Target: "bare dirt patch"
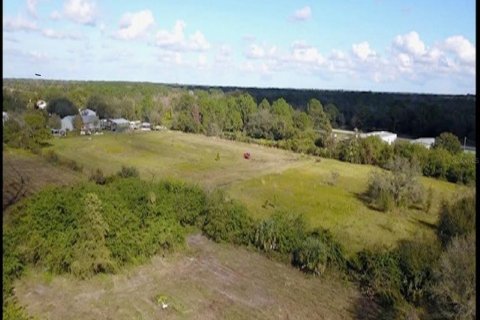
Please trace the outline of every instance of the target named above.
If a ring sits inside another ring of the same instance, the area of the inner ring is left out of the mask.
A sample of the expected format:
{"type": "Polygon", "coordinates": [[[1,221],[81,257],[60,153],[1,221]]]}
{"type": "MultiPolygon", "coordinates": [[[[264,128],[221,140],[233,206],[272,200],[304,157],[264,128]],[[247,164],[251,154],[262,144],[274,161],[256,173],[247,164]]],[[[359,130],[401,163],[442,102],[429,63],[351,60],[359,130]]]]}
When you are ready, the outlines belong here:
{"type": "Polygon", "coordinates": [[[305,275],[290,266],[270,260],[260,254],[244,248],[216,244],[200,235],[195,235],[188,238],[189,250],[166,257],[155,256],[149,263],[115,275],[101,275],[88,280],[81,281],[64,276],[52,278],[49,282],[40,272],[32,271],[16,282],[15,293],[21,304],[25,306],[30,314],[50,319],[352,319],[358,317],[357,304],[362,298],[352,284],[341,280],[314,278],[305,275]],[[164,310],[158,300],[159,296],[168,306],[164,310]]]}

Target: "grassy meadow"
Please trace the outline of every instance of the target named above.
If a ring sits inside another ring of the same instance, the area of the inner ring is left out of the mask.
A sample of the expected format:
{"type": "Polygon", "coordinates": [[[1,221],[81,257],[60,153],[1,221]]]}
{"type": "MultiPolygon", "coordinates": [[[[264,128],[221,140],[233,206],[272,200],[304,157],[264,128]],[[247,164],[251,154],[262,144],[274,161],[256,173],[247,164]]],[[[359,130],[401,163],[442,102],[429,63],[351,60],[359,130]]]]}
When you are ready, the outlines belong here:
{"type": "Polygon", "coordinates": [[[376,246],[394,246],[399,239],[433,237],[440,200],[451,198],[460,187],[454,184],[428,178],[421,178],[424,185],[434,189],[434,200],[430,213],[412,209],[389,213],[379,212],[368,206],[361,197],[367,186],[368,177],[371,170],[380,170],[371,166],[350,164],[330,159],[321,159],[276,149],[197,135],[171,131],[158,132],[111,134],[87,137],[83,136],[53,140],[51,148],[62,156],[80,162],[86,174],[99,167],[107,174],[114,173],[123,165],[136,166],[142,178],[151,179],[170,177],[190,181],[208,189],[220,187],[226,189],[231,197],[241,201],[255,218],[266,217],[276,209],[293,211],[304,215],[311,227],[322,227],[330,229],[349,253],[376,246]],[[242,154],[247,151],[252,155],[251,160],[245,160],[242,154]]]}

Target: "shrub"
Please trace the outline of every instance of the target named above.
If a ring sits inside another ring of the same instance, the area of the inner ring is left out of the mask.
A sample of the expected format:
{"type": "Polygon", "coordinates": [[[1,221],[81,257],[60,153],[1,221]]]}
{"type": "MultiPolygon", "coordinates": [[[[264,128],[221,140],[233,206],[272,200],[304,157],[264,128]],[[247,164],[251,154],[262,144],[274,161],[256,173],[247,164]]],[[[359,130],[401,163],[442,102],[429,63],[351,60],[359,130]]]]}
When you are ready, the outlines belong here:
{"type": "Polygon", "coordinates": [[[90,175],[89,180],[95,182],[96,184],[103,185],[105,184],[107,179],[106,178],[104,175],[102,170],[98,168],[90,175]]]}
{"type": "Polygon", "coordinates": [[[476,227],[476,202],[475,195],[470,194],[463,197],[452,203],[445,202],[441,205],[437,234],[443,246],[447,246],[451,239],[457,236],[461,236],[474,231],[476,227]]]}
{"type": "Polygon", "coordinates": [[[433,281],[433,269],[437,262],[441,252],[441,249],[438,242],[423,242],[403,240],[399,244],[394,253],[398,256],[399,266],[402,273],[401,292],[406,300],[418,306],[425,296],[433,281]]]}
{"type": "Polygon", "coordinates": [[[468,235],[454,238],[440,258],[438,266],[434,269],[436,282],[432,289],[434,304],[442,317],[449,319],[476,319],[476,276],[475,257],[476,253],[475,244],[475,232],[468,235]]]}
{"type": "Polygon", "coordinates": [[[204,223],[202,229],[207,236],[217,242],[224,242],[247,245],[251,243],[253,239],[254,224],[252,219],[247,214],[245,207],[238,203],[231,200],[227,201],[223,192],[217,191],[208,197],[206,207],[206,213],[204,223]]]}
{"type": "Polygon", "coordinates": [[[75,275],[81,278],[85,278],[101,272],[110,272],[115,269],[114,264],[111,258],[111,252],[107,247],[105,238],[108,232],[109,228],[105,222],[102,215],[102,202],[95,193],[89,193],[85,196],[84,203],[84,212],[80,216],[77,231],[76,242],[73,251],[73,261],[71,265],[71,272],[75,275]]]}
{"type": "Polygon", "coordinates": [[[318,275],[323,273],[327,267],[334,266],[342,270],[344,270],[346,266],[346,260],[345,255],[341,246],[333,237],[329,231],[325,229],[316,229],[308,235],[294,251],[292,259],[292,264],[304,271],[313,273],[318,275]]]}
{"type": "Polygon", "coordinates": [[[388,167],[392,172],[385,172],[373,171],[370,177],[368,188],[366,194],[375,205],[380,209],[384,211],[388,211],[394,206],[398,207],[411,206],[421,206],[424,192],[423,187],[417,180],[418,169],[405,158],[397,158],[389,163],[388,167]]]}
{"type": "Polygon", "coordinates": [[[355,267],[362,287],[364,291],[367,295],[378,297],[380,303],[384,306],[393,306],[402,299],[401,293],[402,275],[399,265],[397,255],[391,252],[364,250],[358,253],[355,267]]]}
{"type": "Polygon", "coordinates": [[[58,164],[60,159],[58,155],[55,151],[51,150],[47,150],[44,154],[45,159],[49,162],[54,164],[58,164]]]}
{"type": "Polygon", "coordinates": [[[257,227],[255,234],[254,245],[260,249],[267,252],[274,251],[283,254],[290,254],[297,248],[298,248],[306,236],[304,219],[301,216],[281,211],[276,211],[268,218],[262,221],[257,227]]]}
{"type": "Polygon", "coordinates": [[[132,166],[122,166],[120,171],[118,171],[117,175],[122,178],[138,177],[139,175],[138,169],[132,166]]]}

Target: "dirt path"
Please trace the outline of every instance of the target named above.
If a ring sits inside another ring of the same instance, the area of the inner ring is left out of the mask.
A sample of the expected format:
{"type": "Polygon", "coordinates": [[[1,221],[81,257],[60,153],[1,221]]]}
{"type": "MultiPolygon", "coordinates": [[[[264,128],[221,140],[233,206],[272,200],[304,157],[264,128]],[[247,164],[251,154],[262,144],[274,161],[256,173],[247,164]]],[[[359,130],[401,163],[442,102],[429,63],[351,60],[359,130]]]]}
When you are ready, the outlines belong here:
{"type": "Polygon", "coordinates": [[[221,245],[214,243],[200,235],[195,235],[188,238],[188,251],[164,258],[157,255],[147,264],[113,276],[102,275],[86,281],[81,281],[66,277],[57,277],[49,282],[40,274],[31,272],[16,283],[16,295],[31,314],[50,319],[158,319],[349,319],[358,318],[360,295],[352,285],[341,280],[310,278],[289,266],[270,260],[255,252],[229,245],[221,245]],[[154,300],[157,295],[164,295],[168,306],[165,310],[154,300]]]}

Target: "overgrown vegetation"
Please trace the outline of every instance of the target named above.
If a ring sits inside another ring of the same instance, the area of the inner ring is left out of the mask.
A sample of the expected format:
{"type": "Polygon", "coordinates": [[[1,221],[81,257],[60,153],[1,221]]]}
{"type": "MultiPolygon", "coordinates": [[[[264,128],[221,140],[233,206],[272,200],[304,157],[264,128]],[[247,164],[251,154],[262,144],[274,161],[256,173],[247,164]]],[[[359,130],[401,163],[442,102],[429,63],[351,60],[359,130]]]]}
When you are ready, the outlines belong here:
{"type": "Polygon", "coordinates": [[[418,206],[423,207],[424,195],[424,188],[418,180],[419,170],[405,158],[398,157],[394,160],[389,162],[387,166],[391,171],[373,171],[370,180],[367,192],[367,195],[372,203],[378,208],[383,211],[388,211],[396,207],[418,206]]]}

